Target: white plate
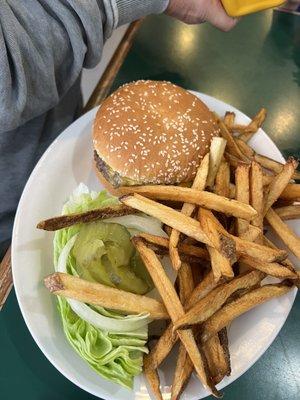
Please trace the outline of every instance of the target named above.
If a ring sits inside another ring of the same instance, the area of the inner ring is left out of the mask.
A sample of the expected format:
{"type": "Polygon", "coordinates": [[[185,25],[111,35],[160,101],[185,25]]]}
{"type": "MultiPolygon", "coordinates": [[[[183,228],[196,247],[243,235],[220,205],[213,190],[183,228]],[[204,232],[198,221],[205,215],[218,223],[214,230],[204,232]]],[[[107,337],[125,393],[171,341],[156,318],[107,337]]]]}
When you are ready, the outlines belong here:
{"type": "MultiPolygon", "coordinates": [[[[14,284],[20,308],[26,323],[34,339],[47,358],[61,373],[75,384],[94,395],[107,400],[150,400],[143,376],[136,377],[133,391],[126,390],[101,378],[74,352],[64,336],[54,297],[43,287],[43,278],[53,272],[52,253],[52,244],[53,234],[37,230],[34,225],[40,220],[60,213],[63,204],[76,186],[82,181],[95,190],[101,190],[92,170],[92,156],[91,128],[96,108],[76,121],[61,134],[48,149],[39,161],[26,185],[18,207],[14,227],[12,245],[12,264],[14,284]]],[[[287,318],[296,294],[296,290],[282,297],[263,304],[234,321],[229,330],[229,337],[232,366],[232,376],[225,379],[218,387],[223,388],[243,374],[266,350],[273,341],[287,318]]],[[[251,143],[257,151],[280,161],[284,161],[279,151],[266,133],[260,130],[251,143]]],[[[211,109],[222,115],[229,109],[236,113],[238,123],[249,123],[249,118],[233,107],[211,97],[201,94],[197,94],[211,109]]],[[[170,399],[170,387],[175,359],[171,357],[162,367],[161,374],[162,389],[164,393],[164,399],[170,399]]],[[[207,395],[196,377],[193,376],[181,399],[197,400],[207,395]]],[[[294,222],[294,227],[300,235],[300,223],[294,222]]]]}

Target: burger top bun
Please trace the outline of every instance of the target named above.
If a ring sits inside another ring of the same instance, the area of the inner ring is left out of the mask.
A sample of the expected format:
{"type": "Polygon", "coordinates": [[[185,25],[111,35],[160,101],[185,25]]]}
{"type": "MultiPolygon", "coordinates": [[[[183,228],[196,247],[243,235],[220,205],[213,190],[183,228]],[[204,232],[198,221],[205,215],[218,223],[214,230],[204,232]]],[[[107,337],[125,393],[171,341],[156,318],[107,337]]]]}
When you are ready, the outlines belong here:
{"type": "MultiPolygon", "coordinates": [[[[129,180],[135,184],[176,184],[192,180],[203,157],[209,150],[211,141],[214,136],[219,136],[219,130],[213,115],[206,105],[194,95],[172,83],[159,81],[138,81],[122,86],[104,101],[98,111],[93,125],[93,141],[95,152],[95,159],[101,160],[101,164],[106,166],[118,176],[118,183],[111,182],[113,186],[123,186],[122,179],[129,180]]],[[[102,168],[101,172],[108,179],[102,168]]]]}

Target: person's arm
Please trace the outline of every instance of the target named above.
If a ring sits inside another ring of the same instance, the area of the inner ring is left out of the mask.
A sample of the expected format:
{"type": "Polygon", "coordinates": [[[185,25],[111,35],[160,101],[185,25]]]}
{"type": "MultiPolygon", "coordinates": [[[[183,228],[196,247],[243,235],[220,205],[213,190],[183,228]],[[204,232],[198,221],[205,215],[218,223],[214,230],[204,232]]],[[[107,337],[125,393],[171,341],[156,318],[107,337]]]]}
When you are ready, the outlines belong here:
{"type": "Polygon", "coordinates": [[[100,61],[104,40],[110,36],[114,28],[148,14],[163,12],[168,4],[167,0],[93,0],[28,0],[24,1],[16,0],[1,0],[0,5],[0,134],[14,129],[35,117],[54,107],[77,79],[83,67],[93,67],[100,61]]]}

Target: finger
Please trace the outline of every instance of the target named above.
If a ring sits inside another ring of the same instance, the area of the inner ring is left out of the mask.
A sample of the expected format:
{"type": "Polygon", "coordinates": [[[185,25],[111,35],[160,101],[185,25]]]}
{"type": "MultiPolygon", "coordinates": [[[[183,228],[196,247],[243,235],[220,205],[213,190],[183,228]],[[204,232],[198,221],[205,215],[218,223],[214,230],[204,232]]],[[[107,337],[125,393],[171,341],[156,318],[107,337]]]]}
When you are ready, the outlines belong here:
{"type": "Polygon", "coordinates": [[[229,16],[228,15],[225,11],[220,1],[218,0],[213,0],[211,5],[207,10],[207,21],[209,22],[217,28],[225,32],[229,31],[237,24],[238,20],[237,18],[233,18],[229,16]]]}

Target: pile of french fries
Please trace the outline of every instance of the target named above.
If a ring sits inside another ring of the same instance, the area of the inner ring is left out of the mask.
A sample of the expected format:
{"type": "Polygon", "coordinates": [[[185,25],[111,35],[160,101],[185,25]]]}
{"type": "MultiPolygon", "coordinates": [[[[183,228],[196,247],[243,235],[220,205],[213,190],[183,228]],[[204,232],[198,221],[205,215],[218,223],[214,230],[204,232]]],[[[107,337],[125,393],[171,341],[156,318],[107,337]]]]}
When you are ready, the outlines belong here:
{"type": "Polygon", "coordinates": [[[191,187],[171,186],[144,186],[123,188],[125,195],[120,198],[121,205],[109,210],[94,210],[92,214],[77,214],[73,216],[52,218],[39,224],[39,228],[51,230],[81,222],[85,222],[140,211],[158,219],[164,224],[169,237],[165,238],[144,233],[131,239],[143,260],[161,297],[161,302],[94,283],[86,282],[79,278],[57,273],[45,279],[46,286],[55,294],[129,313],[148,312],[152,319],[163,319],[169,321],[164,332],[144,359],[144,372],[150,387],[156,399],[162,399],[158,369],[171,351],[176,342],[180,341],[177,361],[170,399],[175,400],[179,398],[194,370],[204,387],[217,397],[221,396],[215,386],[231,373],[230,357],[227,335],[227,329],[233,320],[254,307],[268,300],[285,294],[299,284],[300,276],[289,259],[286,251],[278,248],[265,236],[265,229],[272,229],[294,255],[300,258],[300,240],[284,221],[300,217],[300,186],[293,181],[300,177],[297,170],[298,162],[290,157],[284,165],[258,154],[247,143],[261,126],[266,116],[266,110],[262,109],[247,126],[236,125],[234,112],[227,112],[223,120],[216,116],[222,136],[213,140],[210,151],[203,159],[191,187]],[[173,267],[178,273],[175,285],[171,283],[161,263],[161,255],[169,254],[173,267]],[[278,278],[278,283],[267,283],[263,280],[268,276],[278,278]]]}

